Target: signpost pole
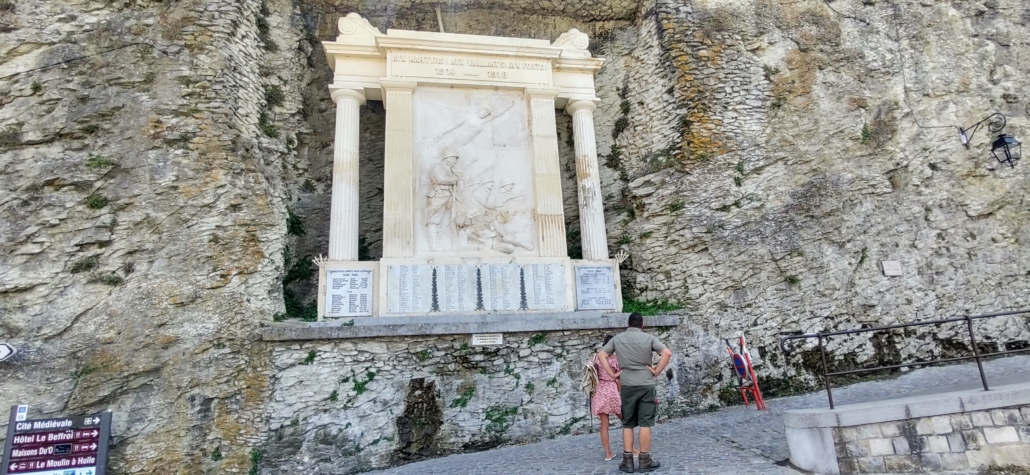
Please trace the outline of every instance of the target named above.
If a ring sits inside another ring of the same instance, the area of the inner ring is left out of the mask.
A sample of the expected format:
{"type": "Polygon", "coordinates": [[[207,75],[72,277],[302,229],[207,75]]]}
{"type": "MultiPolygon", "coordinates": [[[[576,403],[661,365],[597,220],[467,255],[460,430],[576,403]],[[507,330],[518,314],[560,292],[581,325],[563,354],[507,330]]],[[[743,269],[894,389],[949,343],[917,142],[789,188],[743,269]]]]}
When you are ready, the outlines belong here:
{"type": "Polygon", "coordinates": [[[106,467],[108,460],[108,455],[109,445],[111,437],[112,411],[105,411],[101,414],[100,439],[98,443],[97,462],[95,475],[102,475],[106,474],[106,467]]]}
{"type": "Polygon", "coordinates": [[[8,455],[11,451],[15,429],[17,410],[17,405],[11,407],[9,423],[7,430],[7,434],[1,459],[2,459],[2,465],[0,465],[0,474],[4,475],[8,475],[8,466],[10,461],[8,455]]]}

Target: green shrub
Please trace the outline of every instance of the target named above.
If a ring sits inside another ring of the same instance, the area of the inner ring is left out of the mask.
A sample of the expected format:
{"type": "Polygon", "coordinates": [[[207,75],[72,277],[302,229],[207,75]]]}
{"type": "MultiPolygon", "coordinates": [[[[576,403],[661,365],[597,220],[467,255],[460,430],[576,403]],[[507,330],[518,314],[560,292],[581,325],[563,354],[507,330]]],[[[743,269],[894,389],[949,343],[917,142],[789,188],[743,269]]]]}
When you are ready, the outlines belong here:
{"type": "Polygon", "coordinates": [[[37,81],[35,81],[31,83],[30,88],[33,95],[38,94],[42,91],[42,85],[37,81]]]}
{"type": "Polygon", "coordinates": [[[265,135],[271,138],[279,138],[279,131],[274,125],[270,123],[269,119],[266,113],[262,112],[259,116],[258,126],[265,135]]]}
{"type": "Polygon", "coordinates": [[[265,96],[265,100],[268,107],[273,107],[280,106],[284,103],[285,96],[281,88],[276,85],[268,85],[264,87],[265,96]]]}
{"type": "Polygon", "coordinates": [[[632,299],[623,299],[623,312],[630,313],[640,313],[641,315],[648,316],[663,314],[683,308],[681,306],[668,300],[646,301],[640,301],[632,299]]]}
{"type": "Polygon", "coordinates": [[[304,235],[306,232],[304,228],[302,219],[291,211],[288,210],[287,229],[288,234],[298,236],[304,235]]]}

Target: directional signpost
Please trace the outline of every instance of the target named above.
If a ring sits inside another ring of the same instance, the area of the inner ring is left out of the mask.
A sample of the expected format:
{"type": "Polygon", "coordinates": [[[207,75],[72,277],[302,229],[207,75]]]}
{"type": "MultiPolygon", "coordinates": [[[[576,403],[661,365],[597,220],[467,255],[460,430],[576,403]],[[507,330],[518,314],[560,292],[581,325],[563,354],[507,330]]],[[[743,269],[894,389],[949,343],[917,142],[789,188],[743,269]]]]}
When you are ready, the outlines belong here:
{"type": "Polygon", "coordinates": [[[112,412],[93,415],[33,420],[27,420],[22,416],[19,420],[19,409],[26,406],[12,407],[0,471],[0,475],[105,475],[106,471],[112,412]]]}
{"type": "Polygon", "coordinates": [[[0,362],[1,362],[13,356],[17,352],[14,348],[9,345],[4,343],[0,343],[0,362]]]}

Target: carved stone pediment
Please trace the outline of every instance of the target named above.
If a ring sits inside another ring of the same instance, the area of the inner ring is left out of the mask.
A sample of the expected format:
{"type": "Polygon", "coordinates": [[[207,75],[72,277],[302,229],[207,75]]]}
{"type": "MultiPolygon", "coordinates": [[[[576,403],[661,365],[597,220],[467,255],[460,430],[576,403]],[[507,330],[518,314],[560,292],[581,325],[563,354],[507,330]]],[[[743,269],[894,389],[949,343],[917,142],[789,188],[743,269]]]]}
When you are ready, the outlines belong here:
{"type": "Polygon", "coordinates": [[[573,28],[561,35],[552,45],[563,49],[562,56],[565,57],[590,58],[591,54],[588,49],[589,45],[589,36],[577,29],[573,28]]]}
{"type": "Polygon", "coordinates": [[[344,41],[351,42],[355,40],[368,39],[374,40],[375,37],[384,35],[380,31],[371,25],[368,20],[362,17],[358,14],[352,12],[345,16],[340,18],[338,24],[339,35],[337,39],[338,42],[344,41]]]}

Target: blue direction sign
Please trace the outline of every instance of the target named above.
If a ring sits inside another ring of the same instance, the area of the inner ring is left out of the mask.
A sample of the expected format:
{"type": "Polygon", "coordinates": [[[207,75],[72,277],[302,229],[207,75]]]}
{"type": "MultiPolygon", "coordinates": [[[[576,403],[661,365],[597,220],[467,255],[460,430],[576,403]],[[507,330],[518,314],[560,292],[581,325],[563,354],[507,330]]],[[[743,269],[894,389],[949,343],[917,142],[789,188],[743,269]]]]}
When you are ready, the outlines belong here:
{"type": "Polygon", "coordinates": [[[32,420],[25,419],[24,406],[12,407],[0,470],[0,475],[105,475],[110,436],[112,413],[108,412],[92,415],[32,420]]]}
{"type": "Polygon", "coordinates": [[[8,359],[14,355],[16,351],[13,347],[5,343],[0,343],[0,362],[8,359]]]}

